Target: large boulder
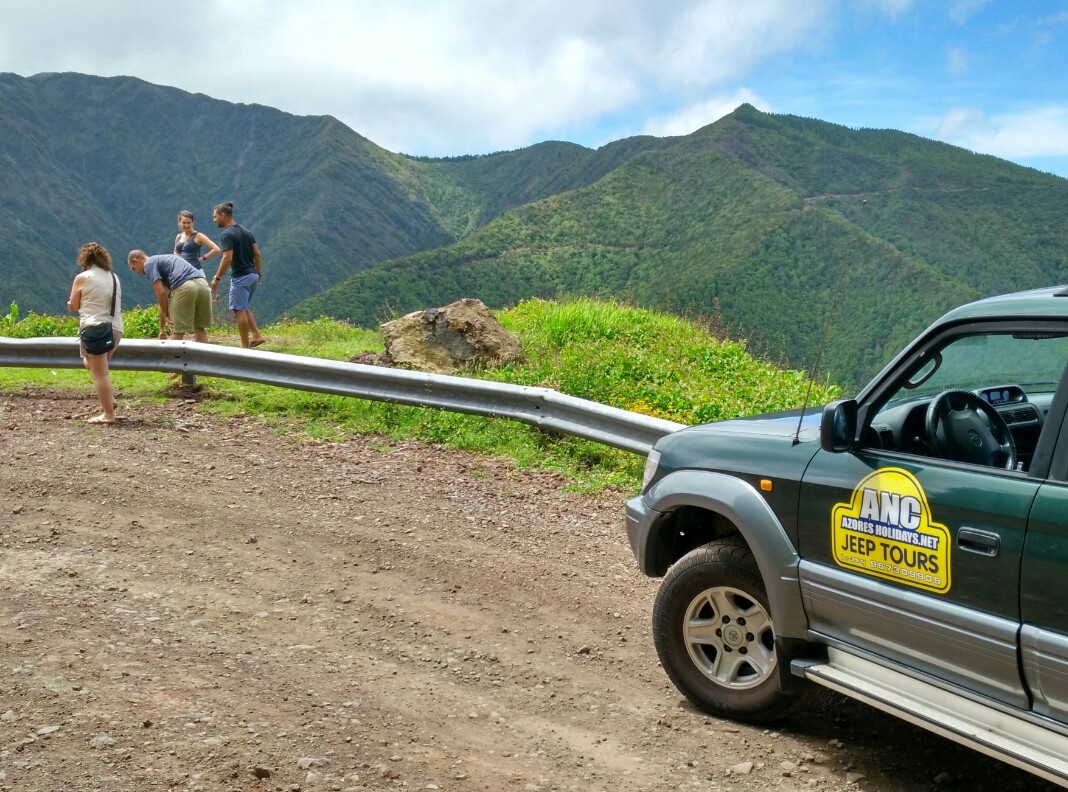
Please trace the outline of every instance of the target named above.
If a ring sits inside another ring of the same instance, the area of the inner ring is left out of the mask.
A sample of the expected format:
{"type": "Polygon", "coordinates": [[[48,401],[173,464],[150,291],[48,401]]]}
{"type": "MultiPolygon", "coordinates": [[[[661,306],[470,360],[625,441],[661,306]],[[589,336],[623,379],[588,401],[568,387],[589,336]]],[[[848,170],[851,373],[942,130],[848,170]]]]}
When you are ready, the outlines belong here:
{"type": "Polygon", "coordinates": [[[386,352],[394,365],[435,373],[447,374],[484,366],[493,366],[525,361],[525,355],[518,337],[504,329],[479,299],[465,298],[443,307],[414,312],[381,326],[386,352]]]}

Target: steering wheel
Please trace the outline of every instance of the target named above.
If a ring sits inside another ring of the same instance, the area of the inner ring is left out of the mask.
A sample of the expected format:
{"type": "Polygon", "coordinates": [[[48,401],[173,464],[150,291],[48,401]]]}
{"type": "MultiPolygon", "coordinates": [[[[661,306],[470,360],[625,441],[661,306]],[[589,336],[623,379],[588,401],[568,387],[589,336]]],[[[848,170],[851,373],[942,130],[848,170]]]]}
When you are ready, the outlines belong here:
{"type": "Polygon", "coordinates": [[[925,418],[925,429],[931,448],[935,455],[942,458],[1011,470],[1015,470],[1017,457],[1014,439],[1005,421],[995,408],[971,392],[959,390],[947,390],[935,397],[928,406],[925,418]]]}

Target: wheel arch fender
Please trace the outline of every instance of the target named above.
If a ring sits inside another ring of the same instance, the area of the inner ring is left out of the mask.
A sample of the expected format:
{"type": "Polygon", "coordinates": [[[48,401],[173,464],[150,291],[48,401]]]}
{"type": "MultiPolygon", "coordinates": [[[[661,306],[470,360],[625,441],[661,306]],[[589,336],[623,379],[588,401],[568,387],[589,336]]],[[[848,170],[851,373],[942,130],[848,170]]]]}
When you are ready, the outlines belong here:
{"type": "Polygon", "coordinates": [[[677,471],[666,476],[651,487],[642,498],[647,509],[657,517],[650,521],[644,549],[647,560],[656,557],[669,525],[669,516],[679,508],[693,507],[722,515],[734,525],[750,548],[766,587],[776,635],[781,638],[806,639],[808,625],[802,602],[798,573],[800,557],[778,518],[766,501],[751,484],[734,476],[708,471],[677,471]]]}

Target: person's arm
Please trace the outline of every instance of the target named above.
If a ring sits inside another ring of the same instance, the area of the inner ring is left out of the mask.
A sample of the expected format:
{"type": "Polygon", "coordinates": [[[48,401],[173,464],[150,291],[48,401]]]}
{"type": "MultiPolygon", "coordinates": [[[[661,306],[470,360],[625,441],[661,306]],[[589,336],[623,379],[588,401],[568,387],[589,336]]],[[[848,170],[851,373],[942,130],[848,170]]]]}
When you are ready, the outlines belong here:
{"type": "Polygon", "coordinates": [[[197,232],[195,243],[209,248],[208,252],[200,257],[200,261],[202,262],[206,261],[221,252],[219,247],[211,239],[201,232],[197,232]]]}
{"type": "Polygon", "coordinates": [[[75,311],[79,311],[84,283],[87,276],[85,271],[76,275],[73,281],[70,295],[67,304],[68,310],[75,311]]]}
{"type": "Polygon", "coordinates": [[[260,283],[262,283],[262,258],[257,243],[253,243],[252,248],[252,255],[255,268],[256,271],[259,276],[260,283]]]}
{"type": "Polygon", "coordinates": [[[231,264],[233,250],[223,250],[218,269],[210,284],[213,291],[217,290],[222,277],[229,268],[231,264]]]}
{"type": "Polygon", "coordinates": [[[153,287],[159,308],[159,337],[164,340],[167,336],[167,327],[173,324],[169,316],[169,296],[168,291],[159,278],[153,282],[153,287]]]}
{"type": "Polygon", "coordinates": [[[180,233],[176,235],[174,245],[173,253],[176,255],[180,255],[180,246],[179,239],[181,235],[180,233]]]}

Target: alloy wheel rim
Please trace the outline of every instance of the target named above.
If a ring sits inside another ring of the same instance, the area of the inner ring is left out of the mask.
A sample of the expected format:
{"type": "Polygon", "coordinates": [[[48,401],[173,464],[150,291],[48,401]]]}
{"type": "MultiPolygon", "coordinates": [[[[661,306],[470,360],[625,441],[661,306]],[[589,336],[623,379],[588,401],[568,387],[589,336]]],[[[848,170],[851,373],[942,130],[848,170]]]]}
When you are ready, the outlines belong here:
{"type": "Polygon", "coordinates": [[[692,600],[686,611],[683,628],[683,636],[687,651],[694,664],[705,677],[720,686],[738,690],[752,688],[762,683],[774,673],[776,665],[773,628],[770,616],[762,605],[745,592],[737,588],[721,586],[706,589],[692,600]]]}

